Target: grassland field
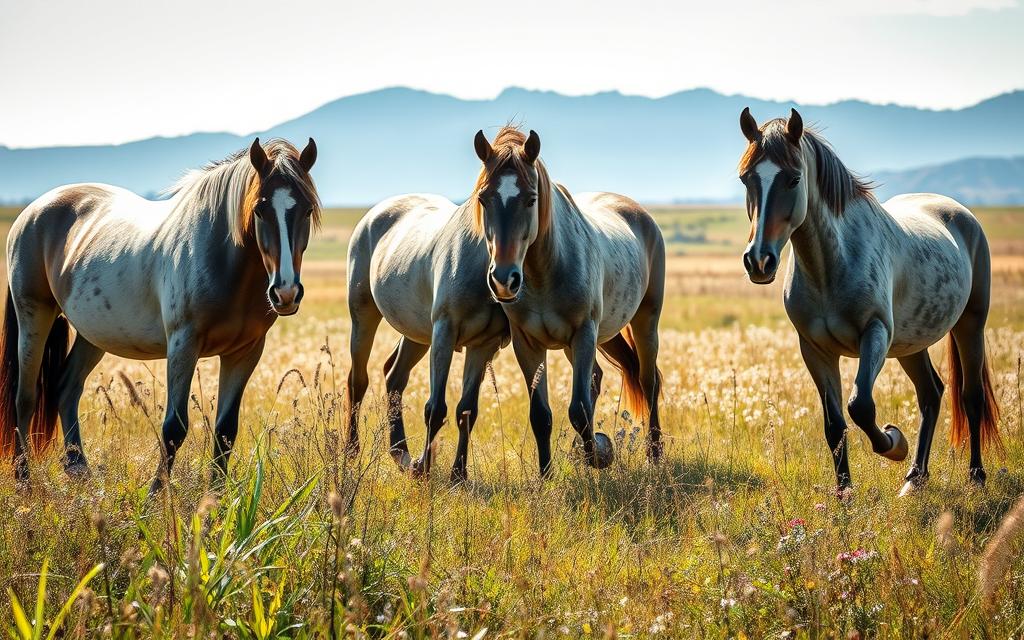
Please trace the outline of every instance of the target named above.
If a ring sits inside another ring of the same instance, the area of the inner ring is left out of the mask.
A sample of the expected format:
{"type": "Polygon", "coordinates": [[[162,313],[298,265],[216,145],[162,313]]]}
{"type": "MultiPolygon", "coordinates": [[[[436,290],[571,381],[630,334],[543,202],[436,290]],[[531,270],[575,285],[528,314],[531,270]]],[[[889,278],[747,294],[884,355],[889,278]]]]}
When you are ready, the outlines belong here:
{"type": "MultiPolygon", "coordinates": [[[[667,296],[661,327],[662,417],[668,452],[663,463],[652,467],[643,456],[644,426],[618,411],[620,382],[609,365],[595,420],[616,441],[616,463],[600,473],[574,462],[568,421],[569,367],[561,353],[548,360],[556,448],[553,478],[539,480],[525,385],[509,348],[498,354],[484,391],[471,445],[468,483],[452,487],[448,480],[457,434],[451,419],[438,436],[433,478],[422,482],[400,472],[387,454],[382,366],[397,336],[382,324],[370,364],[371,386],[362,415],[363,452],[356,461],[343,456],[343,387],[348,364],[344,248],[363,209],[330,209],[306,254],[302,277],[307,292],[299,315],[277,321],[243,402],[240,434],[225,487],[210,485],[217,361],[203,361],[194,380],[190,435],[178,458],[169,492],[146,502],[146,488],[157,464],[165,388],[162,361],[138,362],[107,356],[88,380],[81,405],[82,435],[93,474],[83,481],[66,478],[56,449],[33,461],[31,490],[17,491],[8,462],[0,463],[0,630],[14,637],[155,637],[258,638],[285,637],[455,638],[530,637],[903,638],[1024,637],[1024,509],[1010,510],[1024,492],[1022,365],[1024,350],[1024,208],[977,208],[995,254],[988,350],[1002,412],[1003,454],[987,453],[988,487],[968,489],[966,452],[948,444],[949,399],[944,399],[927,487],[909,499],[895,497],[908,465],[876,457],[859,429],[848,432],[854,492],[846,502],[837,500],[819,403],[782,306],[781,282],[761,288],[747,282],[740,261],[749,222],[736,207],[651,206],[669,241],[667,296]],[[39,610],[36,606],[44,561],[46,578],[39,610]]],[[[911,384],[895,362],[889,362],[874,389],[881,421],[897,423],[914,442],[919,418],[911,384]]],[[[423,447],[422,409],[427,396],[427,365],[419,364],[404,398],[404,416],[413,452],[423,447]]],[[[455,406],[461,384],[461,354],[456,355],[449,384],[449,407],[455,406]]],[[[5,237],[17,209],[0,209],[0,231],[5,237]]],[[[843,360],[844,381],[849,392],[856,361],[843,360]]],[[[944,342],[932,357],[945,377],[944,342]]]]}

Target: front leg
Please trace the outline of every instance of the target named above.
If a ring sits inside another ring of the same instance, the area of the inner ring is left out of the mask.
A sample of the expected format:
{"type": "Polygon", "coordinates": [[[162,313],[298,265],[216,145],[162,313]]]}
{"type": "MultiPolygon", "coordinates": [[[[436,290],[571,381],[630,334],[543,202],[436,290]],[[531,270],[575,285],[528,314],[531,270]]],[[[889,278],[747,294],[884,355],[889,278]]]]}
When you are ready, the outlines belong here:
{"type": "Polygon", "coordinates": [[[551,471],[551,450],[550,441],[552,429],[552,414],[548,400],[546,356],[546,349],[532,344],[525,335],[514,331],[512,339],[513,350],[525,380],[530,400],[530,409],[529,416],[532,430],[535,437],[538,454],[540,473],[543,477],[549,476],[551,471]]]}
{"type": "Polygon", "coordinates": [[[462,395],[457,407],[456,418],[459,431],[459,437],[456,455],[451,474],[451,481],[456,484],[468,479],[467,465],[470,436],[478,415],[479,392],[487,369],[487,365],[497,352],[500,346],[499,342],[494,344],[468,348],[464,366],[462,395]]]}
{"type": "Polygon", "coordinates": [[[890,332],[880,320],[876,319],[870,322],[861,336],[859,347],[859,366],[854,387],[847,408],[852,419],[868,436],[874,452],[893,461],[902,461],[907,457],[908,449],[907,441],[898,428],[893,425],[887,425],[884,431],[877,426],[875,404],[872,397],[874,383],[884,364],[891,340],[890,332]]]}
{"type": "Polygon", "coordinates": [[[432,458],[431,448],[434,438],[442,426],[447,416],[446,395],[447,383],[454,347],[455,336],[448,319],[440,319],[434,323],[430,348],[430,395],[424,411],[427,435],[421,457],[413,466],[414,475],[428,476],[432,458]]]}
{"type": "Polygon", "coordinates": [[[822,404],[825,435],[833,460],[839,495],[852,486],[848,460],[846,430],[846,423],[841,407],[842,397],[838,355],[825,352],[801,336],[800,341],[801,355],[816,387],[822,404]]]}
{"type": "Polygon", "coordinates": [[[594,404],[592,399],[593,369],[597,351],[597,332],[593,322],[588,321],[579,328],[572,337],[571,349],[573,370],[572,389],[569,411],[570,422],[582,441],[585,459],[589,465],[599,469],[609,466],[614,458],[611,442],[604,434],[595,434],[593,430],[594,404]]]}
{"type": "Polygon", "coordinates": [[[220,356],[220,365],[217,416],[215,429],[213,453],[214,457],[214,470],[221,479],[226,478],[228,461],[237,435],[240,405],[245,388],[262,354],[265,343],[265,336],[261,336],[257,341],[233,353],[220,356]]]}
{"type": "Polygon", "coordinates": [[[198,348],[194,336],[183,331],[172,334],[168,340],[167,379],[167,407],[162,432],[161,459],[149,492],[151,496],[160,490],[169,479],[176,453],[187,434],[188,426],[188,403],[192,379],[198,360],[198,348]]]}

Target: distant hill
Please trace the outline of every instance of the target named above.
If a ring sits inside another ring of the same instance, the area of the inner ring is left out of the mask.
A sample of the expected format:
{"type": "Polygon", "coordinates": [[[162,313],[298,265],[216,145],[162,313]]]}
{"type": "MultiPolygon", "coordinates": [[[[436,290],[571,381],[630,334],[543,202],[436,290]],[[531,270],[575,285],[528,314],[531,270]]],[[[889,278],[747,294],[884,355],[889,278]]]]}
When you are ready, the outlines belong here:
{"type": "MultiPolygon", "coordinates": [[[[737,124],[740,109],[749,105],[759,121],[787,114],[792,103],[766,101],[698,89],[654,99],[610,92],[578,97],[512,88],[492,100],[466,100],[404,88],[393,88],[342,98],[268,130],[244,136],[206,132],[174,138],[154,138],[122,145],[0,150],[0,201],[25,201],[65,182],[90,181],[116,183],[143,194],[155,193],[187,169],[224,156],[250,143],[253,135],[280,135],[301,145],[309,135],[317,139],[321,156],[314,173],[325,202],[332,204],[367,204],[397,193],[429,190],[457,199],[467,196],[479,166],[472,148],[472,135],[482,127],[492,137],[498,126],[512,120],[537,130],[542,139],[542,153],[554,178],[576,191],[596,189],[618,191],[647,202],[740,200],[741,192],[734,168],[745,145],[737,124]]],[[[917,167],[947,163],[970,157],[1019,156],[1024,153],[1024,128],[1018,125],[1024,109],[1024,90],[1001,95],[964,109],[939,111],[847,101],[824,106],[799,106],[806,122],[823,124],[824,131],[848,166],[865,175],[878,171],[900,172],[917,167]]],[[[976,173],[977,181],[962,186],[985,200],[1013,190],[999,180],[976,173]]],[[[896,173],[879,174],[893,184],[896,173]]]]}
{"type": "Polygon", "coordinates": [[[895,172],[885,171],[876,172],[873,177],[877,185],[876,192],[882,200],[900,193],[919,192],[933,192],[947,195],[964,203],[980,205],[1024,204],[1024,156],[1010,158],[969,158],[952,162],[895,172]]]}

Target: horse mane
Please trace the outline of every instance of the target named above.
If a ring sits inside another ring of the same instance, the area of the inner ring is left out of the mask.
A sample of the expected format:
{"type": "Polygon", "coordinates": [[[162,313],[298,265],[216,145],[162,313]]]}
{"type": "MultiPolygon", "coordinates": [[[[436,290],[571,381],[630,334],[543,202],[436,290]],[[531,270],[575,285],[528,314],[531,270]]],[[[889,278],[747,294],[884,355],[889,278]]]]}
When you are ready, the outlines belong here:
{"type": "Polygon", "coordinates": [[[746,173],[765,158],[783,168],[798,169],[802,151],[813,157],[818,195],[834,215],[841,216],[852,201],[859,199],[874,200],[873,184],[852,172],[845,166],[829,143],[815,130],[805,127],[801,140],[801,149],[797,149],[786,136],[786,119],[778,118],[767,122],[760,128],[761,138],[756,142],[750,143],[740,161],[739,173],[746,173]]]}
{"type": "MultiPolygon", "coordinates": [[[[171,196],[181,196],[177,206],[206,210],[211,217],[226,215],[232,240],[238,246],[243,245],[253,226],[253,212],[260,193],[260,181],[249,159],[249,149],[245,148],[228,156],[222,160],[209,163],[202,168],[189,171],[164,193],[171,196]]],[[[315,228],[321,227],[322,207],[315,185],[310,175],[299,164],[299,152],[290,143],[275,137],[262,144],[275,172],[283,173],[301,190],[303,195],[313,206],[312,221],[315,228]]]]}
{"type": "MultiPolygon", "coordinates": [[[[473,230],[479,236],[483,236],[483,211],[478,195],[490,186],[492,177],[503,173],[510,165],[524,182],[530,182],[529,169],[531,165],[524,156],[523,149],[527,137],[516,125],[503,126],[491,144],[493,151],[491,159],[482,168],[470,198],[474,209],[473,230]]],[[[550,227],[552,202],[551,193],[551,182],[545,166],[539,158],[533,166],[537,173],[538,207],[538,237],[543,236],[550,227]]]]}

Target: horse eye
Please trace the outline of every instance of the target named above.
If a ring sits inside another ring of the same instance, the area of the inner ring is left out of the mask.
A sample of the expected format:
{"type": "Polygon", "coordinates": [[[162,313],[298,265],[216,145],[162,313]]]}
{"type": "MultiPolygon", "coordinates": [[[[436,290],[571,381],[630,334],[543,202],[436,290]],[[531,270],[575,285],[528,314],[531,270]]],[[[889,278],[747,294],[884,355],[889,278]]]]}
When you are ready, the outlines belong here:
{"type": "Polygon", "coordinates": [[[257,202],[253,209],[254,213],[257,217],[262,219],[266,212],[266,199],[262,199],[257,202]]]}
{"type": "Polygon", "coordinates": [[[533,207],[536,203],[536,197],[532,197],[528,200],[527,204],[527,207],[533,207]]]}
{"type": "Polygon", "coordinates": [[[799,183],[800,183],[801,177],[800,175],[794,175],[790,180],[789,185],[788,185],[790,189],[796,188],[799,183]]]}

